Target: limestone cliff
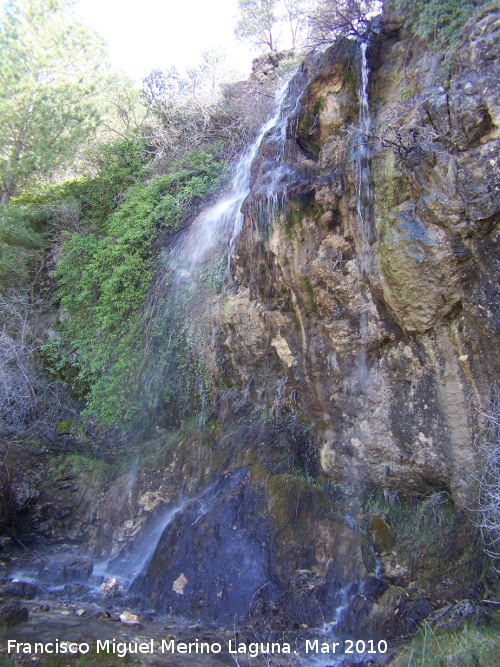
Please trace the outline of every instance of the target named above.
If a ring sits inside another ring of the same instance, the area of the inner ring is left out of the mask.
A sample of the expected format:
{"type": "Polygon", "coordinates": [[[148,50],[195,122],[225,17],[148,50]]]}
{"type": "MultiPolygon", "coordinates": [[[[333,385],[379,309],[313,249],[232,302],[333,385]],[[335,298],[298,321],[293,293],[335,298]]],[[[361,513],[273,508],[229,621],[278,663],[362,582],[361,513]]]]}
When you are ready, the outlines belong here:
{"type": "MultiPolygon", "coordinates": [[[[404,495],[447,489],[458,505],[468,505],[478,465],[476,443],[481,427],[480,409],[499,373],[498,265],[498,214],[500,210],[500,175],[498,159],[500,98],[498,50],[499,12],[491,9],[465,29],[452,56],[443,64],[415,39],[401,30],[395,19],[386,19],[379,36],[367,49],[370,72],[372,227],[369,271],[364,276],[360,259],[364,246],[356,208],[357,185],[353,151],[359,104],[356,86],[360,55],[348,40],[325,53],[319,65],[306,62],[303,68],[309,78],[298,117],[289,124],[286,152],[295,176],[287,183],[287,202],[262,221],[257,165],[252,193],[246,204],[245,224],[233,259],[231,284],[212,312],[218,347],[212,361],[214,372],[232,387],[245,388],[254,402],[297,411],[313,426],[323,474],[336,482],[368,482],[404,495]]],[[[259,160],[265,161],[265,143],[259,160]]]]}

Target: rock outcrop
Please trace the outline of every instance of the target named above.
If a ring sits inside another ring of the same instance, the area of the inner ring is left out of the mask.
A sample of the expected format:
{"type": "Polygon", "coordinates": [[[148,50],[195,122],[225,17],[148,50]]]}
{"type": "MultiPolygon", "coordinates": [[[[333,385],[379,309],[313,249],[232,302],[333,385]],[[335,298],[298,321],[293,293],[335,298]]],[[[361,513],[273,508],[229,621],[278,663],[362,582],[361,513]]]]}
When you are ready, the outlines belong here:
{"type": "Polygon", "coordinates": [[[447,489],[459,506],[468,504],[478,465],[476,442],[481,429],[480,408],[499,374],[498,216],[500,209],[498,150],[499,68],[495,47],[500,18],[497,10],[484,11],[477,24],[467,26],[451,59],[440,69],[429,66],[426,47],[393,29],[369,49],[372,144],[373,238],[370,247],[370,269],[365,276],[359,259],[364,247],[356,207],[357,188],[353,149],[358,112],[355,71],[357,56],[352,42],[341,43],[325,54],[319,65],[305,63],[304,70],[312,76],[302,97],[300,116],[289,126],[286,153],[293,175],[284,187],[285,205],[271,209],[262,201],[258,175],[246,207],[245,223],[233,260],[232,283],[211,315],[218,343],[213,365],[226,384],[249,391],[253,402],[300,411],[307,422],[313,424],[323,473],[337,483],[356,480],[405,495],[447,489]]]}

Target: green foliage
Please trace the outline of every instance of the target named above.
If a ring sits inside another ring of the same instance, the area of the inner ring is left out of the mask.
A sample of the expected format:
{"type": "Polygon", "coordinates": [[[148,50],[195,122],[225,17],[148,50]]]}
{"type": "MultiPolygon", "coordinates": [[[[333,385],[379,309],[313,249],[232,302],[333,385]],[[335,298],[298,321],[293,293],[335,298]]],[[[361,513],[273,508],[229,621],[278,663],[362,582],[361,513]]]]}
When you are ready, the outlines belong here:
{"type": "MultiPolygon", "coordinates": [[[[224,165],[208,152],[196,151],[189,154],[169,173],[154,177],[148,184],[136,183],[126,190],[119,205],[99,226],[84,234],[75,232],[69,234],[63,248],[63,257],[57,266],[58,290],[62,312],[61,342],[50,341],[44,349],[54,373],[60,373],[68,362],[78,370],[73,383],[87,392],[87,413],[98,417],[103,425],[118,425],[123,428],[136,421],[153,407],[156,398],[142,388],[144,365],[148,358],[144,346],[157,346],[164,355],[176,356],[180,340],[188,341],[188,330],[176,338],[169,335],[168,344],[160,344],[157,339],[164,337],[164,331],[146,333],[143,314],[146,299],[154,274],[153,242],[160,234],[175,231],[201,206],[206,197],[215,191],[225,174],[224,165]]],[[[67,186],[64,190],[77,197],[81,195],[88,206],[88,218],[94,212],[99,218],[111,205],[110,199],[88,196],[105,191],[99,175],[93,182],[67,186]]],[[[134,161],[129,171],[122,167],[103,169],[103,182],[111,180],[114,189],[119,189],[112,176],[122,182],[141,169],[134,161]]],[[[183,310],[181,326],[187,326],[183,310]]],[[[159,366],[163,361],[160,356],[155,360],[159,366]]],[[[164,386],[163,393],[167,396],[169,388],[164,386]]],[[[186,365],[191,366],[191,359],[185,359],[186,365]]],[[[181,364],[180,372],[188,372],[181,364]]]]}
{"type": "Polygon", "coordinates": [[[262,46],[268,47],[270,51],[276,50],[275,38],[273,32],[277,19],[276,10],[277,0],[238,0],[238,6],[240,13],[240,17],[237,23],[235,31],[236,36],[240,39],[250,39],[257,47],[262,46]]]}
{"type": "Polygon", "coordinates": [[[35,215],[31,206],[7,206],[0,206],[0,287],[4,287],[24,281],[28,278],[29,261],[32,253],[42,245],[42,238],[35,226],[35,215]]]}
{"type": "Polygon", "coordinates": [[[76,151],[95,129],[99,121],[95,98],[103,79],[104,46],[102,40],[73,17],[68,0],[18,0],[3,5],[0,17],[0,164],[0,179],[2,204],[7,204],[12,196],[19,194],[23,188],[33,182],[52,177],[58,168],[74,163],[76,151]]]}
{"type": "Polygon", "coordinates": [[[430,43],[434,43],[439,50],[446,49],[454,40],[464,25],[473,15],[477,8],[487,4],[488,0],[394,0],[394,6],[404,17],[405,25],[417,35],[430,43]]]}
{"type": "Polygon", "coordinates": [[[391,663],[395,667],[446,667],[454,665],[462,667],[498,667],[500,663],[500,618],[496,613],[489,627],[472,628],[467,626],[460,631],[450,632],[437,636],[429,625],[425,624],[409,646],[399,653],[391,663]]]}
{"type": "Polygon", "coordinates": [[[79,207],[80,216],[83,222],[92,223],[99,225],[105,222],[118,205],[124,192],[143,178],[145,166],[149,157],[143,140],[135,136],[117,141],[103,144],[91,155],[94,164],[98,169],[98,175],[94,178],[83,178],[71,181],[54,189],[48,199],[77,200],[79,207]]]}
{"type": "Polygon", "coordinates": [[[313,6],[309,16],[310,28],[310,46],[316,46],[334,43],[339,36],[354,36],[358,38],[364,38],[372,29],[372,18],[382,11],[382,2],[378,0],[318,0],[313,6]]]}

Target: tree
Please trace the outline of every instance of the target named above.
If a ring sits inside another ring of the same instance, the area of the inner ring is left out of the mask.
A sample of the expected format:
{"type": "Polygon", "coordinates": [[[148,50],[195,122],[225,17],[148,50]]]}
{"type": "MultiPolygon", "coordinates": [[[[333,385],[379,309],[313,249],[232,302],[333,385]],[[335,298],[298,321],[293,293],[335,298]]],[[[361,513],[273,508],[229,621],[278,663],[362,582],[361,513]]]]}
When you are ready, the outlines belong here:
{"type": "Polygon", "coordinates": [[[283,0],[282,20],[288,27],[290,35],[290,45],[293,50],[297,47],[302,40],[303,34],[306,30],[308,26],[308,15],[311,13],[310,8],[313,3],[309,0],[283,0]]]}
{"type": "Polygon", "coordinates": [[[221,49],[211,49],[203,52],[199,62],[196,67],[188,69],[188,77],[191,83],[189,87],[192,94],[199,97],[205,97],[214,103],[220,91],[221,85],[237,79],[237,73],[230,69],[226,53],[221,49]]]}
{"type": "Polygon", "coordinates": [[[277,20],[277,4],[276,0],[238,0],[238,5],[240,13],[240,17],[235,28],[235,34],[237,38],[241,40],[248,39],[257,47],[268,47],[270,51],[276,51],[277,45],[277,40],[273,33],[277,20]]]}
{"type": "Polygon", "coordinates": [[[382,2],[378,0],[320,0],[315,10],[310,13],[309,20],[311,31],[311,39],[314,46],[329,44],[333,42],[338,35],[350,36],[360,38],[365,37],[369,31],[371,19],[382,11],[382,2]]]}
{"type": "Polygon", "coordinates": [[[25,186],[37,180],[46,179],[56,170],[70,163],[80,147],[98,125],[98,113],[95,100],[103,81],[105,49],[103,41],[92,31],[76,20],[71,13],[70,0],[15,0],[3,7],[0,17],[0,165],[1,204],[8,204],[11,196],[19,194],[25,186]]]}

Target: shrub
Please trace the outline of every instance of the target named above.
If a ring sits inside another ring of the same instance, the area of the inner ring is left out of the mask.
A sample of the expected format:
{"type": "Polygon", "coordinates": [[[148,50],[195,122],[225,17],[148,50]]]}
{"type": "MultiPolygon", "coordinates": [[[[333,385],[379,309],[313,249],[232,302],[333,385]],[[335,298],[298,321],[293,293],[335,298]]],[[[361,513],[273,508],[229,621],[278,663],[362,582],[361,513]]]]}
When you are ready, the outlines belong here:
{"type": "Polygon", "coordinates": [[[14,297],[0,299],[0,434],[9,435],[24,435],[29,434],[41,436],[49,439],[53,437],[55,425],[63,419],[74,418],[75,412],[72,405],[61,384],[46,377],[36,363],[37,348],[33,339],[32,322],[33,318],[28,297],[19,293],[14,297]]]}
{"type": "Polygon", "coordinates": [[[28,206],[2,205],[0,209],[0,286],[4,287],[25,282],[29,275],[29,264],[34,252],[42,246],[42,238],[35,228],[34,221],[34,210],[28,206]]]}
{"type": "Polygon", "coordinates": [[[96,172],[94,177],[76,179],[60,186],[56,186],[46,194],[44,201],[53,202],[61,202],[77,201],[81,222],[98,226],[104,223],[119,205],[127,189],[139,182],[144,175],[146,165],[151,156],[148,152],[143,139],[135,137],[100,145],[89,157],[96,172]]]}
{"type": "Polygon", "coordinates": [[[486,553],[496,559],[500,559],[500,387],[496,385],[492,398],[484,414],[485,420],[485,428],[484,441],[482,446],[483,462],[483,470],[479,485],[478,504],[478,510],[479,518],[478,525],[481,531],[486,553]]]}
{"type": "Polygon", "coordinates": [[[403,15],[405,26],[422,39],[430,43],[434,43],[438,50],[444,50],[452,43],[462,28],[478,7],[487,4],[487,0],[394,0],[394,7],[403,15]]]}
{"type": "MultiPolygon", "coordinates": [[[[149,398],[145,393],[139,401],[145,342],[143,309],[155,271],[154,241],[163,237],[164,241],[185,223],[200,207],[208,196],[214,192],[225,176],[224,164],[207,151],[195,151],[186,155],[169,173],[153,177],[149,183],[131,185],[121,196],[121,202],[98,228],[93,227],[85,234],[75,232],[68,234],[57,272],[62,321],[60,328],[62,335],[62,343],[50,342],[44,350],[55,373],[69,363],[77,370],[72,384],[87,393],[87,415],[96,416],[105,427],[117,424],[124,428],[149,413],[149,398]]],[[[172,337],[169,355],[177,353],[172,337]]]]}

